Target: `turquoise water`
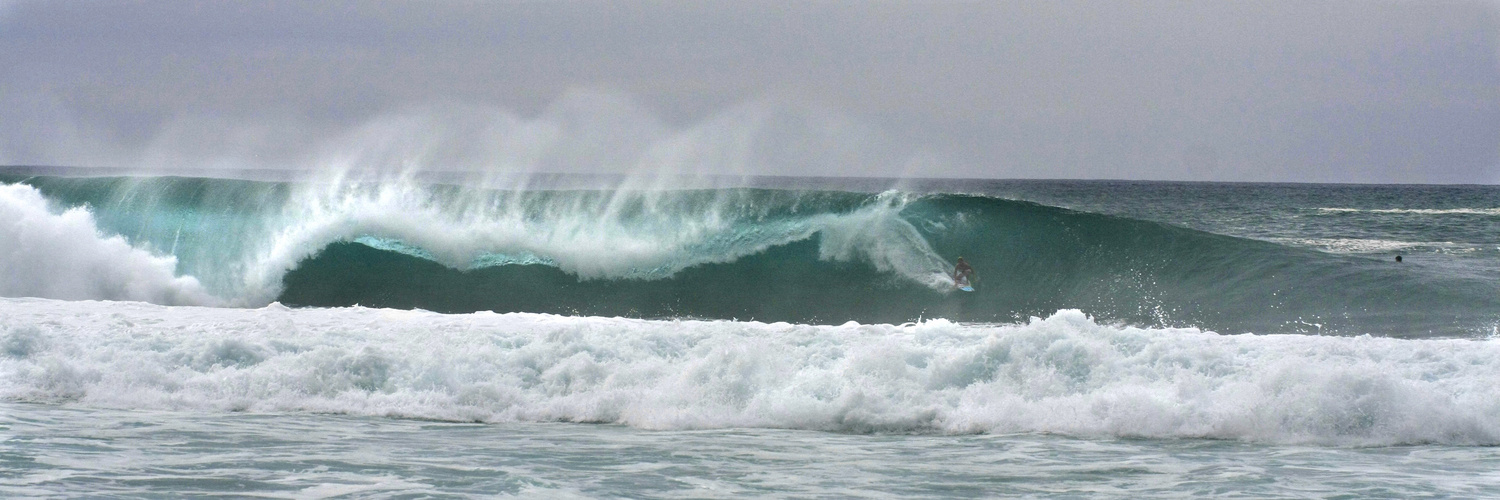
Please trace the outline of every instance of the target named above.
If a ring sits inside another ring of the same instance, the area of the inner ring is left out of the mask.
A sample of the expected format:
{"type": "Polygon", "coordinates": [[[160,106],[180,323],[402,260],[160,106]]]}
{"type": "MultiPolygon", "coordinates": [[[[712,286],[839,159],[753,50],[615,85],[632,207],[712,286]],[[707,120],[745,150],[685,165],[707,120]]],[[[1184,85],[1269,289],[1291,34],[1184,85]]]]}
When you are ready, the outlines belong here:
{"type": "Polygon", "coordinates": [[[1500,427],[1500,189],[1483,186],[1384,186],[765,178],[664,188],[659,181],[433,183],[414,178],[237,180],[164,177],[82,178],[8,175],[0,183],[0,496],[539,497],[1254,497],[1494,497],[1500,427]],[[961,254],[977,268],[977,292],[954,292],[944,275],[961,254]]]}
{"type": "MultiPolygon", "coordinates": [[[[35,214],[82,206],[103,235],[116,235],[147,256],[112,255],[109,249],[69,250],[118,277],[17,275],[5,284],[6,295],[66,298],[124,298],[166,303],[257,307],[275,301],[294,306],[418,308],[449,313],[484,311],[657,318],[684,317],[820,323],[864,322],[899,323],[935,317],[974,322],[1012,322],[1076,307],[1103,321],[1158,327],[1199,327],[1219,332],[1365,334],[1409,337],[1486,335],[1500,322],[1500,190],[1491,187],[1357,186],[981,181],[808,181],[786,190],[786,178],[751,181],[753,188],[669,189],[631,187],[557,190],[530,186],[474,187],[395,180],[274,182],[175,178],[35,178],[15,178],[8,197],[35,214]],[[978,271],[978,292],[955,297],[947,274],[957,256],[966,256],[978,271]],[[172,258],[172,264],[149,264],[151,256],[172,258]]],[[[35,252],[85,244],[62,238],[24,244],[35,252]]]]}

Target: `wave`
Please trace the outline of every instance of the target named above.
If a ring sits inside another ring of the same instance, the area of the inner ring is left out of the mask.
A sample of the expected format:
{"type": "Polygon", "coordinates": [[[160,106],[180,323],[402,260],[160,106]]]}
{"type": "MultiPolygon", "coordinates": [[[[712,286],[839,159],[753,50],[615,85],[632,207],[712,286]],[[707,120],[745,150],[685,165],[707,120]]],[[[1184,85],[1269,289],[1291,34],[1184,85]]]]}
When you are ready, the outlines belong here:
{"type": "Polygon", "coordinates": [[[1149,329],[1102,324],[1073,309],[1009,325],[964,325],[941,319],[900,325],[847,324],[830,326],[724,321],[673,321],[481,313],[458,315],[360,308],[289,309],[276,304],[260,309],[224,309],[3,298],[0,308],[0,398],[131,409],[264,412],[305,411],[482,422],[599,422],[651,429],[758,427],[852,432],[985,433],[1039,432],[1083,436],[1232,439],[1275,443],[1500,445],[1500,389],[1492,381],[1500,363],[1500,343],[1494,340],[1429,340],[1289,335],[1221,335],[1197,329],[1149,329]]]}
{"type": "MultiPolygon", "coordinates": [[[[1197,231],[1171,225],[976,195],[735,188],[676,190],[621,187],[607,190],[492,189],[406,181],[262,182],[158,177],[125,179],[28,178],[10,189],[33,193],[28,206],[71,207],[98,241],[114,241],[162,270],[144,283],[178,283],[188,291],[178,296],[10,291],[6,294],[260,307],[275,300],[292,306],[417,308],[453,313],[483,310],[649,318],[707,318],[816,323],[900,323],[932,317],[968,322],[1012,322],[1062,309],[1081,309],[1105,322],[1157,327],[1198,327],[1222,332],[1376,334],[1408,337],[1485,335],[1500,315],[1500,290],[1490,281],[1423,274],[1419,268],[1197,231]],[[976,293],[955,292],[945,275],[958,255],[978,269],[976,293]]],[[[127,258],[101,250],[68,259],[100,259],[133,269],[127,258]]]]}
{"type": "Polygon", "coordinates": [[[26,181],[62,204],[97,215],[102,231],[124,235],[129,242],[143,248],[168,249],[182,261],[181,272],[202,278],[220,296],[251,306],[268,303],[279,294],[284,274],[332,243],[354,241],[464,270],[511,264],[543,263],[584,279],[659,279],[697,265],[730,261],[817,234],[827,237],[822,258],[836,261],[858,259],[931,287],[948,263],[925,246],[912,227],[896,217],[908,196],[754,190],[691,190],[632,189],[549,191],[474,189],[448,185],[417,184],[407,180],[380,182],[286,183],[174,178],[89,179],[33,178],[26,181]]]}

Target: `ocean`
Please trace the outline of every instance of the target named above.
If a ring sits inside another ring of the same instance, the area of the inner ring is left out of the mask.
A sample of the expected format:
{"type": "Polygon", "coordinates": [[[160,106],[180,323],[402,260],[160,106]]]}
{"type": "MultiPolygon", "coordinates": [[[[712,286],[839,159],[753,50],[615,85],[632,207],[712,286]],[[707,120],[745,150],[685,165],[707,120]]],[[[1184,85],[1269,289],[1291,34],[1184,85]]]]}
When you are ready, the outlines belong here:
{"type": "Polygon", "coordinates": [[[751,177],[468,176],[461,174],[111,176],[12,168],[0,179],[0,497],[248,496],[282,498],[560,497],[564,498],[845,497],[1500,497],[1500,191],[1500,187],[751,177]],[[956,291],[947,275],[960,255],[976,269],[975,292],[956,291]]]}

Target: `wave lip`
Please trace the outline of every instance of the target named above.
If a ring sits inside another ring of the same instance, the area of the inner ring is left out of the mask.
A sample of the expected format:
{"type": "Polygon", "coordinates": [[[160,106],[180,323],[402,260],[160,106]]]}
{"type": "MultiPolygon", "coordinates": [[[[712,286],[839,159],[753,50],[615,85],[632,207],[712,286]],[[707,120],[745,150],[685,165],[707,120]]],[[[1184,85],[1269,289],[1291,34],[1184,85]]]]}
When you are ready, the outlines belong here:
{"type": "Polygon", "coordinates": [[[947,265],[899,215],[907,199],[892,192],[877,197],[844,193],[780,193],[758,190],[481,191],[396,182],[373,185],[304,186],[279,219],[286,221],[249,260],[244,284],[251,303],[265,304],[275,298],[287,273],[331,244],[356,240],[461,270],[522,262],[552,266],[585,280],[661,280],[693,266],[731,262],[777,246],[825,235],[824,259],[867,261],[881,269],[933,287],[947,265]],[[804,205],[833,205],[819,210],[800,208],[804,205]]]}
{"type": "Polygon", "coordinates": [[[1236,439],[1260,442],[1365,445],[1432,443],[1459,445],[1500,445],[1500,384],[1493,383],[1500,364],[1500,344],[1493,340],[1425,340],[1287,335],[1221,335],[1195,329],[1145,329],[1101,324],[1074,310],[1011,325],[967,325],[938,320],[902,325],[811,325],[722,321],[668,321],[489,313],[458,315],[358,308],[293,310],[275,305],[256,310],[160,307],[142,304],[0,299],[0,397],[106,407],[210,411],[311,411],[468,421],[553,421],[617,423],[648,429],[763,427],[849,432],[1056,433],[1079,436],[1236,439]]]}

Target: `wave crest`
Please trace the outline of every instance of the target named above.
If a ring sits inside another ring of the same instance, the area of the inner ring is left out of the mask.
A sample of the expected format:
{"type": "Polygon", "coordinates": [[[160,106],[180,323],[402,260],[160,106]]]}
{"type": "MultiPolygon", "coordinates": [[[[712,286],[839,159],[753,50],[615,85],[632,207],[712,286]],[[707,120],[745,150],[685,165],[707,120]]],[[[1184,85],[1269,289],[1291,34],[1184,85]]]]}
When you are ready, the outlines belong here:
{"type": "Polygon", "coordinates": [[[253,260],[246,286],[259,303],[269,302],[279,292],[282,276],[333,242],[355,241],[433,261],[453,269],[466,270],[501,264],[547,264],[584,279],[663,279],[693,266],[732,262],[771,248],[821,235],[821,259],[868,262],[879,269],[937,289],[946,286],[944,271],[950,266],[900,214],[911,198],[891,191],[882,195],[785,193],[740,189],[693,191],[661,190],[482,192],[398,183],[312,186],[278,218],[287,222],[253,260]]]}

